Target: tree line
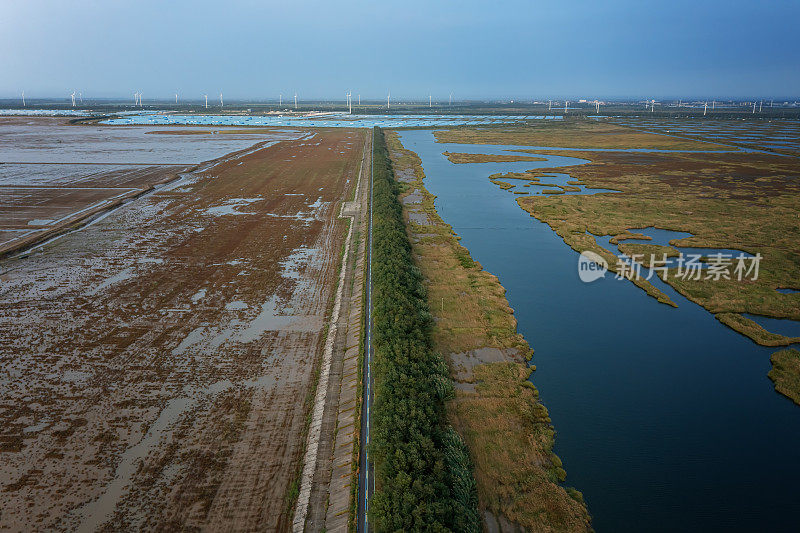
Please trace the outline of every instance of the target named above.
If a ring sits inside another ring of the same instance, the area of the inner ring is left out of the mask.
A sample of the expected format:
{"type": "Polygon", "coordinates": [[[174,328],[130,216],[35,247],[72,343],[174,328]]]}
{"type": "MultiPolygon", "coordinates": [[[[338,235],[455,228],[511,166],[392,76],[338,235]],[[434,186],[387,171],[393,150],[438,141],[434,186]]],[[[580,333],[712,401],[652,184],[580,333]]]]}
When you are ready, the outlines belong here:
{"type": "Polygon", "coordinates": [[[443,357],[433,349],[431,331],[433,324],[421,273],[414,263],[398,197],[399,188],[395,178],[382,131],[375,127],[373,149],[374,174],[373,195],[373,342],[374,346],[373,369],[375,399],[373,407],[371,452],[374,459],[376,485],[370,508],[370,517],[377,531],[440,531],[479,532],[482,528],[477,506],[477,495],[470,457],[462,439],[447,422],[444,403],[454,395],[453,384],[443,357]]]}

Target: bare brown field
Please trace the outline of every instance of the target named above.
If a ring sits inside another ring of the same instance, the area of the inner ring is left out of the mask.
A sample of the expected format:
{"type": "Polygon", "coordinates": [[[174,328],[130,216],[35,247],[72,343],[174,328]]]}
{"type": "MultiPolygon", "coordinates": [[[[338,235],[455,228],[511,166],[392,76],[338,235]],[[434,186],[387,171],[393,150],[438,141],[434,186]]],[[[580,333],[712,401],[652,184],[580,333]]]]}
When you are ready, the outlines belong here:
{"type": "MultiPolygon", "coordinates": [[[[75,180],[68,184],[58,178],[47,180],[45,185],[8,184],[6,179],[0,187],[0,256],[6,255],[56,234],[82,220],[119,205],[126,200],[139,195],[177,177],[180,172],[188,171],[189,167],[163,166],[132,166],[122,170],[118,169],[96,172],[91,175],[81,174],[83,179],[75,180]]],[[[25,165],[34,168],[24,169],[34,173],[43,167],[63,169],[64,165],[25,165]]]]}
{"type": "Polygon", "coordinates": [[[365,133],[354,130],[318,130],[309,138],[290,140],[221,159],[110,212],[107,216],[24,257],[0,262],[0,421],[0,529],[72,530],[76,529],[151,530],[286,530],[291,524],[291,487],[298,479],[315,366],[325,336],[327,316],[347,225],[337,219],[340,202],[346,198],[358,172],[365,133]]]}

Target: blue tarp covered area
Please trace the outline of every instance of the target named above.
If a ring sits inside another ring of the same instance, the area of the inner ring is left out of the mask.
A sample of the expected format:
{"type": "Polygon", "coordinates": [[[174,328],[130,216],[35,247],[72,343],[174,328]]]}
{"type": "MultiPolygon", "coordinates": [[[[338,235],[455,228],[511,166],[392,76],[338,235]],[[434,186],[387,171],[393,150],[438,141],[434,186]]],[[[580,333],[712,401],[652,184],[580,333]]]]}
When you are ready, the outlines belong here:
{"type": "Polygon", "coordinates": [[[228,115],[141,114],[103,120],[102,124],[119,125],[192,125],[237,126],[324,127],[337,127],[370,128],[377,126],[385,128],[418,127],[441,127],[465,125],[484,125],[520,122],[529,120],[560,119],[560,116],[539,116],[517,115],[494,116],[480,115],[364,115],[334,114],[298,116],[292,115],[277,115],[255,116],[228,115]]]}

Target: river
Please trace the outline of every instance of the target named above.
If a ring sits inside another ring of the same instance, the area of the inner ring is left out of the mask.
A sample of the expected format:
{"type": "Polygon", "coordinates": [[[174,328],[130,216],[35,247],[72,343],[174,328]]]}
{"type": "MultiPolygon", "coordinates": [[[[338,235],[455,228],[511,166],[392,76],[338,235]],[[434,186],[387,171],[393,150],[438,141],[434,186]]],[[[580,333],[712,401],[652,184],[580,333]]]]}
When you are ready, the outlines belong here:
{"type": "Polygon", "coordinates": [[[775,392],[768,377],[770,349],[762,347],[719,323],[712,315],[662,284],[658,285],[680,306],[676,309],[659,303],[628,281],[617,281],[609,275],[592,283],[582,283],[577,274],[578,254],[547,226],[518,207],[515,195],[486,179],[493,174],[581,163],[575,158],[542,155],[549,161],[469,164],[451,164],[442,152],[499,153],[511,147],[436,143],[431,130],[399,131],[403,145],[421,156],[427,190],[437,196],[436,207],[443,220],[451,225],[473,257],[502,282],[522,333],[535,350],[533,379],[550,414],[557,432],[555,452],[561,457],[568,475],[567,484],[583,492],[597,532],[752,531],[796,531],[797,482],[800,478],[800,407],[775,392]]]}

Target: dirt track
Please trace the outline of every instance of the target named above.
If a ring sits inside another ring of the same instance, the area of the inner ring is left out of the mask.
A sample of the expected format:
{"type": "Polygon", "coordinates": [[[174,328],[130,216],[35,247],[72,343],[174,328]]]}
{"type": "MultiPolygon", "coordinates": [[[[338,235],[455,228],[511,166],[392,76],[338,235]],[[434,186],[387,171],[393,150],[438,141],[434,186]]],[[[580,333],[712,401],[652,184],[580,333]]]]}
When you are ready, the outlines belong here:
{"type": "Polygon", "coordinates": [[[287,497],[291,482],[297,478],[314,363],[319,352],[345,228],[335,221],[340,202],[353,184],[361,156],[364,134],[353,130],[316,130],[310,139],[287,141],[224,162],[122,207],[94,225],[64,237],[27,258],[0,263],[0,420],[3,424],[0,439],[0,529],[97,529],[107,522],[113,530],[195,528],[275,531],[289,526],[287,497]]]}

